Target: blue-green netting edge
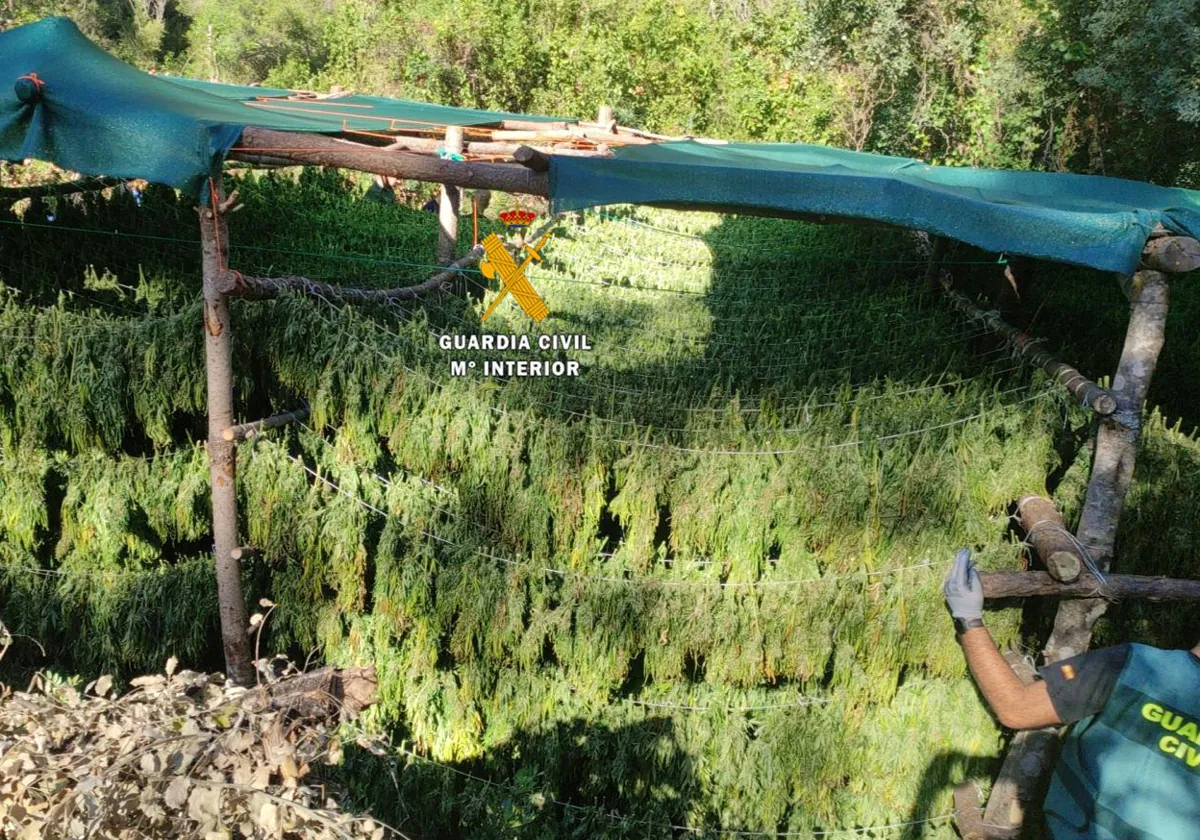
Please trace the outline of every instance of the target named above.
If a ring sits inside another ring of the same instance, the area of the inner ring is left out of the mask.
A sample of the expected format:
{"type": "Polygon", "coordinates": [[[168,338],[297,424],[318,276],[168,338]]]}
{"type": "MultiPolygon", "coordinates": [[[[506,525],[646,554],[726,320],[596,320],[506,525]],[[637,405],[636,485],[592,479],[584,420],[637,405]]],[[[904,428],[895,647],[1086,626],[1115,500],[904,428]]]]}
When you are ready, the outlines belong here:
{"type": "Polygon", "coordinates": [[[1200,192],[1122,179],[1085,175],[929,166],[918,161],[803,144],[713,144],[681,141],[617,149],[612,158],[551,157],[550,191],[556,213],[618,203],[645,204],[682,203],[697,207],[738,208],[872,220],[930,232],[998,253],[1018,254],[1125,274],[1136,272],[1146,240],[1159,223],[1174,234],[1200,236],[1200,192]]]}

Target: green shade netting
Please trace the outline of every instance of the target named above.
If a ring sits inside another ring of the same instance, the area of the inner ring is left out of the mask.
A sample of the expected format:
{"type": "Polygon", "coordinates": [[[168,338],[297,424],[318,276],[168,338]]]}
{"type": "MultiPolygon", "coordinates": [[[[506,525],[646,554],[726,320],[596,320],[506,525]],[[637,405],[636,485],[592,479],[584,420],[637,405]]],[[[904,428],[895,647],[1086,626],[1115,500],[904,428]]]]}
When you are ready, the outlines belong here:
{"type": "Polygon", "coordinates": [[[652,204],[684,203],[721,209],[831,215],[884,222],[941,235],[991,251],[1025,255],[1128,274],[1136,270],[1148,234],[1160,223],[1173,233],[1200,237],[1200,192],[1100,176],[932,166],[910,159],[862,153],[804,144],[715,144],[684,141],[619,148],[611,158],[551,157],[550,192],[556,212],[617,203],[652,204]]]}
{"type": "MultiPolygon", "coordinates": [[[[494,124],[517,115],[366,96],[351,96],[322,100],[286,100],[292,91],[209,83],[146,74],[109,55],[86,38],[71,20],[58,16],[0,33],[0,160],[42,159],[82,174],[147,179],[200,197],[202,183],[247,126],[292,131],[338,134],[348,131],[387,132],[402,128],[494,124]],[[40,81],[23,78],[33,73],[40,81]]],[[[556,118],[521,116],[525,119],[551,120],[556,118]]]]}

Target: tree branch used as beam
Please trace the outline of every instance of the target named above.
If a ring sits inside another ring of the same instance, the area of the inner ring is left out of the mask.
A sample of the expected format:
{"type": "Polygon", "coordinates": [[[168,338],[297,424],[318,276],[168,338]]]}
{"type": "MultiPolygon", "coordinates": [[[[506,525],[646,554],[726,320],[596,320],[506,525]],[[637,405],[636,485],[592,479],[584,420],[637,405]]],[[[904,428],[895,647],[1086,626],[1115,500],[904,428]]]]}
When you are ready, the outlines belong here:
{"type": "Polygon", "coordinates": [[[1083,376],[1078,370],[1038,348],[1031,337],[1004,322],[997,312],[985,312],[960,292],[949,289],[944,293],[953,307],[971,319],[980,321],[991,331],[1003,339],[1016,353],[1027,361],[1046,370],[1077,399],[1101,416],[1112,415],[1119,405],[1113,393],[1083,376]]]}
{"type": "Polygon", "coordinates": [[[248,300],[263,300],[275,298],[285,290],[299,292],[306,295],[353,303],[384,303],[414,299],[423,295],[442,290],[460,271],[476,265],[484,254],[482,246],[475,246],[466,255],[422,283],[412,286],[384,289],[345,288],[299,276],[288,276],[271,278],[246,276],[236,271],[224,270],[216,276],[215,287],[224,294],[248,300]]]}
{"type": "Polygon", "coordinates": [[[1029,571],[1025,572],[993,572],[980,574],[986,599],[1037,597],[1054,597],[1072,599],[1090,599],[1101,598],[1106,600],[1139,599],[1159,601],[1200,601],[1200,580],[1192,580],[1130,575],[1107,575],[1103,584],[1090,573],[1085,573],[1072,583],[1061,583],[1045,572],[1029,571]]]}
{"type": "Polygon", "coordinates": [[[267,156],[274,160],[286,160],[298,165],[317,165],[343,168],[398,178],[439,183],[455,186],[548,197],[548,176],[514,164],[481,163],[444,160],[416,154],[403,154],[366,145],[313,134],[284,132],[255,128],[246,128],[237,147],[230,155],[230,159],[241,160],[244,156],[267,156]]]}
{"type": "Polygon", "coordinates": [[[243,441],[252,437],[262,431],[285,425],[292,422],[303,421],[309,417],[309,408],[301,408],[293,411],[279,414],[260,420],[237,425],[224,430],[223,437],[225,441],[243,441]]]}

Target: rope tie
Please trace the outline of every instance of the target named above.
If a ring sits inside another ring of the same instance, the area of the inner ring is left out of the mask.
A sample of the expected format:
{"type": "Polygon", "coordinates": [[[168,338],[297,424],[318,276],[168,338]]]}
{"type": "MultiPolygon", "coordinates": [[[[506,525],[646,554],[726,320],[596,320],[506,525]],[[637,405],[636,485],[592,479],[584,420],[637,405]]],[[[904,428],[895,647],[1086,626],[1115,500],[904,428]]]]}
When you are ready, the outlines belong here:
{"type": "Polygon", "coordinates": [[[38,77],[37,73],[32,71],[19,77],[14,85],[14,91],[18,99],[23,103],[30,104],[40,101],[46,83],[38,77]]]}

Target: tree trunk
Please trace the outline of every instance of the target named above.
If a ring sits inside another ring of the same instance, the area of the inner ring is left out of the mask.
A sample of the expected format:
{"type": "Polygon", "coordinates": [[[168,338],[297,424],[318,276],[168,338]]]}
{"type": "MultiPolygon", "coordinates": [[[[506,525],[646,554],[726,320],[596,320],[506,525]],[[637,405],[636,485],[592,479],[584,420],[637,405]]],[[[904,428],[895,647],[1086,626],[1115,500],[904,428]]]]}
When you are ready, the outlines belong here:
{"type": "Polygon", "coordinates": [[[236,443],[224,439],[223,432],[233,425],[232,361],[229,299],[216,288],[215,281],[223,267],[223,255],[228,249],[228,232],[223,216],[224,191],[219,169],[211,179],[210,206],[199,208],[202,251],[207,404],[208,408],[208,447],[212,499],[214,552],[221,630],[228,678],[238,685],[248,685],[254,682],[253,660],[247,635],[248,619],[241,582],[240,565],[231,552],[238,547],[235,471],[236,443]]]}

